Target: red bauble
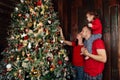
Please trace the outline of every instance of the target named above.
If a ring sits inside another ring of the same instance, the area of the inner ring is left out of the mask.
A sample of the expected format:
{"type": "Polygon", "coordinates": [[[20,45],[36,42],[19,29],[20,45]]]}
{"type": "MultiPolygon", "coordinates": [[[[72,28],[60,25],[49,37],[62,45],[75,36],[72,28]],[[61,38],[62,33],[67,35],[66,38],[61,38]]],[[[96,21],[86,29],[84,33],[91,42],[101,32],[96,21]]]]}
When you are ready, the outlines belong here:
{"type": "Polygon", "coordinates": [[[37,5],[37,6],[41,6],[42,4],[41,0],[38,0],[37,5]]]}
{"type": "Polygon", "coordinates": [[[58,60],[58,64],[61,65],[62,64],[62,60],[58,60]]]}
{"type": "Polygon", "coordinates": [[[24,38],[24,40],[29,40],[27,39],[29,38],[27,34],[24,38]]]}

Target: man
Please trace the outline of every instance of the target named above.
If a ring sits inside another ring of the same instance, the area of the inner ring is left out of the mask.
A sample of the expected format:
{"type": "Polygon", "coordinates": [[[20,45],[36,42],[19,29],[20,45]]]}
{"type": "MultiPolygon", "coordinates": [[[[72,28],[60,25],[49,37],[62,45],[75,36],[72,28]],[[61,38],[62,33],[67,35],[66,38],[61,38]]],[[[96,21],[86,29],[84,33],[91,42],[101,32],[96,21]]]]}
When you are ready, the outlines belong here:
{"type": "MultiPolygon", "coordinates": [[[[102,80],[102,74],[104,67],[104,65],[106,62],[107,61],[106,52],[103,40],[99,39],[95,39],[97,40],[93,41],[92,48],[92,53],[90,54],[86,48],[82,48],[82,50],[81,50],[83,55],[87,56],[90,58],[87,60],[85,60],[84,70],[85,72],[85,80],[102,80]]],[[[87,40],[91,37],[92,33],[90,28],[86,26],[84,27],[83,28],[81,32],[82,37],[86,39],[84,40],[87,40]]]]}

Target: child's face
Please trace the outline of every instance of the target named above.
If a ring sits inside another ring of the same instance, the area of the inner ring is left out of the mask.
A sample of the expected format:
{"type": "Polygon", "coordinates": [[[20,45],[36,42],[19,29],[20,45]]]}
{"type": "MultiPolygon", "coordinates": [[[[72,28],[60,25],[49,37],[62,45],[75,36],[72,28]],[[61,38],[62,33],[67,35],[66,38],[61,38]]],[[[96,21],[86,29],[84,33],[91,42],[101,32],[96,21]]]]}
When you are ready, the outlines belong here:
{"type": "Polygon", "coordinates": [[[87,13],[86,16],[86,17],[88,21],[88,22],[92,22],[94,18],[94,15],[91,15],[87,13]]]}
{"type": "Polygon", "coordinates": [[[80,33],[78,33],[76,38],[79,40],[79,39],[83,39],[82,38],[80,33]]]}

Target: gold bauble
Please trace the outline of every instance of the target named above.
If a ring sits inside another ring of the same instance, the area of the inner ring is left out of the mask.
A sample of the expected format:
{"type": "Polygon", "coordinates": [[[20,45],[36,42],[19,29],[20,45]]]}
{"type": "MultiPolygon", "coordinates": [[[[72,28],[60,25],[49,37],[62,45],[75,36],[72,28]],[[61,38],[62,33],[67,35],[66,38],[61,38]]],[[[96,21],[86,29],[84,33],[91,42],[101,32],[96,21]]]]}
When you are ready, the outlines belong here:
{"type": "Polygon", "coordinates": [[[45,13],[44,18],[48,18],[48,15],[46,14],[45,13]]]}
{"type": "Polygon", "coordinates": [[[16,72],[15,71],[13,75],[16,76],[19,74],[16,72]]]}
{"type": "Polygon", "coordinates": [[[35,77],[37,77],[41,75],[39,71],[39,70],[34,69],[34,70],[31,71],[31,75],[35,77]]]}
{"type": "Polygon", "coordinates": [[[30,21],[27,25],[27,27],[32,27],[33,23],[31,22],[30,21]]]}
{"type": "Polygon", "coordinates": [[[24,47],[27,46],[28,43],[26,39],[25,41],[24,39],[23,44],[24,47]]]}

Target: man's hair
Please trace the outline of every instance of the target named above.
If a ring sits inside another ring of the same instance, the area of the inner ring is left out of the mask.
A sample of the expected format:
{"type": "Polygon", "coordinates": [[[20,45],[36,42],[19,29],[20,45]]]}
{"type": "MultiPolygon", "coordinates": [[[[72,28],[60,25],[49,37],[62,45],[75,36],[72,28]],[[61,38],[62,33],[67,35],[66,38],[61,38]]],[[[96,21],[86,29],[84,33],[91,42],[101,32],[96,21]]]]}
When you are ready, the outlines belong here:
{"type": "Polygon", "coordinates": [[[92,28],[90,27],[87,26],[89,25],[84,25],[84,27],[85,27],[90,31],[92,32],[92,28]]]}
{"type": "Polygon", "coordinates": [[[92,32],[92,28],[87,26],[88,30],[92,32]]]}

